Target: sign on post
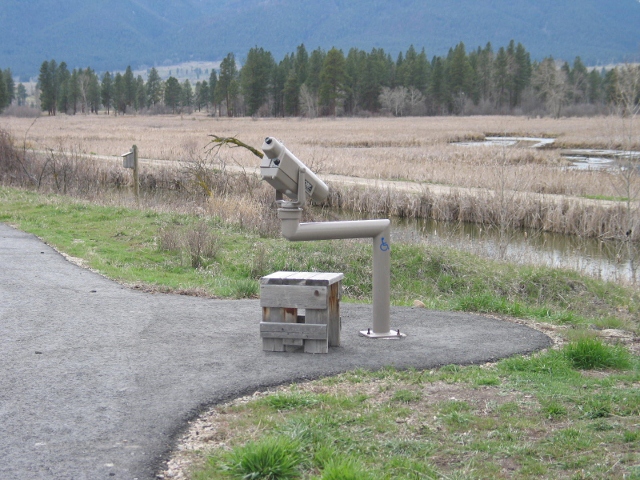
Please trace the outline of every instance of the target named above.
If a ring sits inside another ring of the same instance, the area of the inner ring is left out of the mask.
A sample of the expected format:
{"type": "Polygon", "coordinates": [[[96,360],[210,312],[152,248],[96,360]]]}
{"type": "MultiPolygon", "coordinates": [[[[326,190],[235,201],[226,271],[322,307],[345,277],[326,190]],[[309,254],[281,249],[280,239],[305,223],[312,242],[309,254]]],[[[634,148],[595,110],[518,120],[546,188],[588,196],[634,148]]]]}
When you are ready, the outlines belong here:
{"type": "Polygon", "coordinates": [[[133,169],[133,182],[134,194],[137,202],[139,199],[139,182],[138,161],[138,157],[137,146],[133,144],[131,151],[121,155],[123,158],[123,167],[126,168],[133,169]]]}
{"type": "Polygon", "coordinates": [[[135,152],[131,151],[121,155],[123,158],[123,167],[126,168],[133,169],[134,167],[134,153],[135,152]]]}

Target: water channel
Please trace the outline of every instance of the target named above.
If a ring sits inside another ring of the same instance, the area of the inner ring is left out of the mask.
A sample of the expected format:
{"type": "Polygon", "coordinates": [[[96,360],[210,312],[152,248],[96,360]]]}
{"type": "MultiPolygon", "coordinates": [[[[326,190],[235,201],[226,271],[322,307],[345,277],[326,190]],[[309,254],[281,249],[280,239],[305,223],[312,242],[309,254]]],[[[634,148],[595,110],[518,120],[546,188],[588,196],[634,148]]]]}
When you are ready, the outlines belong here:
{"type": "MultiPolygon", "coordinates": [[[[618,241],[585,238],[532,230],[512,229],[502,232],[496,227],[467,223],[391,217],[392,225],[392,242],[444,246],[478,255],[487,258],[507,261],[518,264],[543,265],[555,268],[570,269],[589,276],[603,280],[626,284],[632,283],[633,275],[626,243],[618,241]]],[[[344,212],[314,210],[315,221],[369,219],[374,217],[344,212]]],[[[640,245],[635,245],[636,255],[640,254],[640,245]]]]}
{"type": "MultiPolygon", "coordinates": [[[[446,246],[494,259],[499,259],[521,264],[545,265],[549,267],[571,269],[590,276],[604,280],[625,283],[633,283],[633,273],[627,244],[622,242],[578,237],[539,231],[513,230],[500,232],[498,228],[466,223],[437,222],[433,220],[392,218],[392,240],[406,242],[446,246]]],[[[583,169],[604,169],[611,168],[630,158],[640,158],[640,152],[608,150],[582,149],[560,151],[573,164],[568,168],[583,169]]],[[[512,137],[487,137],[482,141],[458,142],[454,144],[464,147],[479,146],[529,148],[548,148],[555,142],[554,138],[512,137]]],[[[346,213],[330,214],[331,219],[354,219],[353,215],[346,213]]],[[[635,245],[637,251],[640,247],[635,245]]]]}
{"type": "MultiPolygon", "coordinates": [[[[628,165],[629,160],[640,160],[640,151],[634,151],[603,149],[565,149],[560,151],[560,155],[571,162],[570,168],[580,170],[604,170],[628,165]]],[[[454,142],[454,145],[466,147],[480,146],[491,147],[507,147],[536,148],[551,147],[555,141],[555,138],[517,137],[498,137],[492,136],[479,141],[454,142]]]]}

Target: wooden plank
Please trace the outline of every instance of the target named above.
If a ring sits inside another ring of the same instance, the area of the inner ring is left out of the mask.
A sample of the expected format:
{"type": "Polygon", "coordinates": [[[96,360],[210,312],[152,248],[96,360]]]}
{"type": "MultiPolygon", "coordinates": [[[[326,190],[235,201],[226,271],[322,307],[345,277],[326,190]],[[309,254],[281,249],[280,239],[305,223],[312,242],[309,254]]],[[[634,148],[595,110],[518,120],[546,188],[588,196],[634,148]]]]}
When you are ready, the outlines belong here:
{"type": "Polygon", "coordinates": [[[261,285],[260,292],[260,306],[265,307],[309,308],[316,309],[326,309],[328,300],[327,297],[327,287],[288,286],[268,285],[261,285]]]}
{"type": "Polygon", "coordinates": [[[341,273],[333,273],[321,272],[312,277],[307,280],[307,285],[331,285],[335,283],[340,282],[345,276],[341,273]]]}
{"type": "Polygon", "coordinates": [[[341,288],[341,282],[332,284],[329,288],[328,311],[328,345],[334,347],[340,346],[341,342],[340,336],[341,332],[341,325],[340,308],[339,304],[341,288]]]}
{"type": "Polygon", "coordinates": [[[260,322],[260,333],[263,338],[299,339],[310,339],[314,340],[327,338],[327,326],[322,324],[316,325],[291,323],[260,322]]]}
{"type": "MultiPolygon", "coordinates": [[[[307,309],[306,314],[305,325],[310,326],[312,325],[317,326],[322,326],[328,329],[328,322],[329,318],[327,309],[320,310],[312,309],[307,309]]],[[[304,349],[305,353],[328,353],[328,335],[320,339],[311,339],[305,341],[304,349]]]]}
{"type": "MultiPolygon", "coordinates": [[[[280,308],[271,308],[267,307],[262,309],[263,311],[263,322],[273,322],[275,323],[284,321],[284,310],[280,308]]],[[[263,346],[263,351],[283,352],[285,349],[282,338],[262,338],[263,346]]]]}
{"type": "Polygon", "coordinates": [[[287,339],[283,339],[283,343],[286,347],[284,348],[293,346],[294,347],[302,347],[304,344],[304,339],[293,339],[285,338],[287,339]]]}
{"type": "Polygon", "coordinates": [[[345,276],[341,273],[315,272],[291,272],[279,271],[263,277],[259,280],[262,285],[309,285],[314,286],[318,285],[327,286],[342,280],[345,276]]]}

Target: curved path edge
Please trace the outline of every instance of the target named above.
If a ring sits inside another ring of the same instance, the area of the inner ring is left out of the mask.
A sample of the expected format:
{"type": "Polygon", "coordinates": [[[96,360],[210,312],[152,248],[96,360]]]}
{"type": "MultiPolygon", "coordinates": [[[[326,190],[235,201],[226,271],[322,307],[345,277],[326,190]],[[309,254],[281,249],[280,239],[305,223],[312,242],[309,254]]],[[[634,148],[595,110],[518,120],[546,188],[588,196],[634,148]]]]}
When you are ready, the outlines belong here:
{"type": "Polygon", "coordinates": [[[477,315],[400,307],[391,308],[391,324],[409,335],[404,340],[372,340],[357,336],[358,331],[371,326],[371,305],[341,304],[342,346],[325,355],[262,352],[258,329],[261,314],[258,300],[218,300],[134,291],[71,263],[35,237],[0,224],[0,419],[4,432],[0,437],[1,479],[153,479],[173,447],[177,436],[204,408],[266,387],[341,373],[356,368],[379,369],[385,366],[426,369],[448,364],[477,364],[544,349],[552,343],[545,334],[522,325],[477,315]]]}

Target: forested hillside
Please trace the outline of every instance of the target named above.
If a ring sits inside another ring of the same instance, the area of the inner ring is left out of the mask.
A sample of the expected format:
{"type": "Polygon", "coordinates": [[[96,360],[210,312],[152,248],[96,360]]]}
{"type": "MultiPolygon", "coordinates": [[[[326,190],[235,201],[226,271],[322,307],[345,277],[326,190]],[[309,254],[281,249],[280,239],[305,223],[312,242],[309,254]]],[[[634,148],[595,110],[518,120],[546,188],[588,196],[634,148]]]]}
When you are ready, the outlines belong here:
{"type": "Polygon", "coordinates": [[[357,0],[242,0],[119,0],[106,3],[98,0],[67,0],[63,2],[4,0],[0,9],[0,65],[8,67],[23,80],[36,74],[42,58],[65,58],[70,68],[85,68],[89,65],[98,72],[119,69],[121,65],[156,66],[194,60],[220,60],[230,51],[242,62],[250,48],[261,45],[279,59],[303,42],[309,49],[338,47],[346,52],[352,46],[369,52],[373,48],[382,48],[395,56],[412,44],[419,49],[425,48],[428,56],[445,55],[450,47],[461,41],[470,49],[487,44],[506,45],[513,37],[527,45],[534,61],[550,55],[570,62],[578,54],[587,65],[601,65],[632,58],[640,53],[640,3],[636,0],[582,0],[578,2],[567,0],[498,0],[490,2],[471,0],[400,0],[393,2],[357,0]]]}

